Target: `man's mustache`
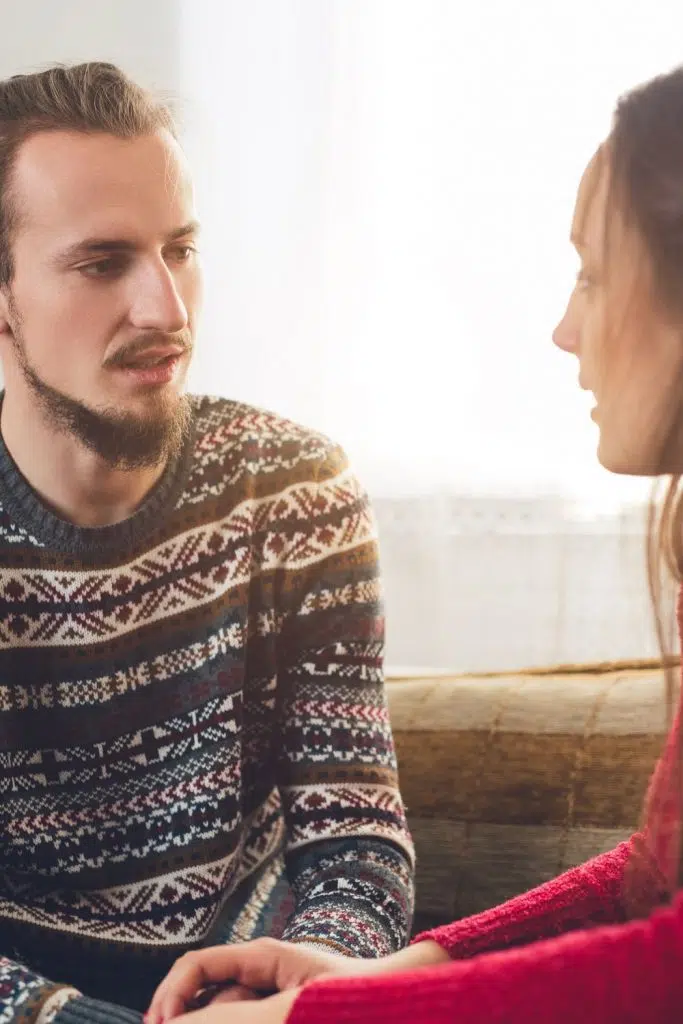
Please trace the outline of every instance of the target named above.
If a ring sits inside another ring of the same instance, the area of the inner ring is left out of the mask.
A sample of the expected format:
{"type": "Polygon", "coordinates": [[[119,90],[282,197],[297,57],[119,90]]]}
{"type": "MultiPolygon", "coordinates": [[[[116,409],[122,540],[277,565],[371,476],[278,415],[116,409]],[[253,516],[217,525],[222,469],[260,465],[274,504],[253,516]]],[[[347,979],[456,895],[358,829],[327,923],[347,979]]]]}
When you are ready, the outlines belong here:
{"type": "Polygon", "coordinates": [[[160,349],[175,349],[180,356],[191,352],[193,348],[193,339],[190,330],[184,330],[175,334],[166,334],[161,332],[147,333],[131,342],[117,351],[105,361],[104,367],[122,367],[133,361],[143,359],[147,353],[160,349]]]}

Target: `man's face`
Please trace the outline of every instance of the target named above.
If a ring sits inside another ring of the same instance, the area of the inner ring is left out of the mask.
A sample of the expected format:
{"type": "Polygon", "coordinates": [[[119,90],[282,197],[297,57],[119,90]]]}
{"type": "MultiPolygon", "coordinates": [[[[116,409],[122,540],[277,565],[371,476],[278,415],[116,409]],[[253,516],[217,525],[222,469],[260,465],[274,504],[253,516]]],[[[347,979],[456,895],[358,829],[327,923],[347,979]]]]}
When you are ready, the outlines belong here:
{"type": "Polygon", "coordinates": [[[201,297],[201,278],[196,251],[196,223],[191,182],[181,149],[166,131],[132,139],[58,131],[36,134],[20,147],[12,179],[12,195],[19,221],[11,242],[15,276],[0,298],[0,341],[8,390],[20,391],[60,429],[66,429],[113,464],[133,466],[158,462],[177,442],[188,412],[183,392],[201,297]]]}

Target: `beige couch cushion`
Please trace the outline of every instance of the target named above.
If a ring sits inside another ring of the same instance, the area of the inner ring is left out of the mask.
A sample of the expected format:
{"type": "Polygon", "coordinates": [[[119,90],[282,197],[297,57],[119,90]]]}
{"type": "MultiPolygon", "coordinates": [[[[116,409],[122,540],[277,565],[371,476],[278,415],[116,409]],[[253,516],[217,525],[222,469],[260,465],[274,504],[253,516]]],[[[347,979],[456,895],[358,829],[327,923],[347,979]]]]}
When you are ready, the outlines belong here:
{"type": "Polygon", "coordinates": [[[644,793],[667,726],[664,681],[662,670],[628,668],[608,671],[530,673],[492,677],[440,677],[396,680],[389,677],[388,694],[401,774],[401,785],[418,854],[417,928],[480,911],[544,881],[623,840],[638,826],[644,793]]]}

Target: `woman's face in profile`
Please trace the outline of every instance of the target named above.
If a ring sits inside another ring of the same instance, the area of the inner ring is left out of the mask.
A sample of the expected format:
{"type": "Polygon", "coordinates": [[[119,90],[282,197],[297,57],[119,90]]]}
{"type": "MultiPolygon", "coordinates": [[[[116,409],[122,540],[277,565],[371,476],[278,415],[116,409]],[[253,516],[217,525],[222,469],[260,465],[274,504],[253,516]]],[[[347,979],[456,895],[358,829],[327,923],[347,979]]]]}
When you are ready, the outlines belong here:
{"type": "Polygon", "coordinates": [[[580,259],[580,269],[565,312],[552,336],[557,347],[578,357],[580,386],[593,393],[596,403],[591,415],[599,429],[598,459],[611,472],[635,475],[655,475],[661,472],[676,472],[683,468],[683,448],[677,455],[678,466],[660,466],[661,452],[681,407],[678,382],[683,359],[683,330],[668,319],[656,295],[649,256],[631,218],[623,217],[610,192],[609,145],[603,145],[589,163],[580,181],[572,224],[571,239],[580,259]]]}

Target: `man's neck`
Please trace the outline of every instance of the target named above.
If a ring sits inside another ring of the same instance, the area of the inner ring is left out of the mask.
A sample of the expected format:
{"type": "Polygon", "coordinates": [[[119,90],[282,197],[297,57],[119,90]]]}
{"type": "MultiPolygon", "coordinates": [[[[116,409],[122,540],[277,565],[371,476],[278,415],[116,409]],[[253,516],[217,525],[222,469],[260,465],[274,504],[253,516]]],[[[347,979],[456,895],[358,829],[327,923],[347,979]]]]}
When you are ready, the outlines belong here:
{"type": "Polygon", "coordinates": [[[0,430],[8,451],[21,473],[44,502],[49,505],[60,518],[82,527],[103,527],[123,521],[132,515],[162,475],[164,465],[128,470],[113,468],[96,454],[84,448],[77,439],[47,422],[41,411],[33,407],[29,409],[6,393],[3,400],[0,418],[0,430]]]}

